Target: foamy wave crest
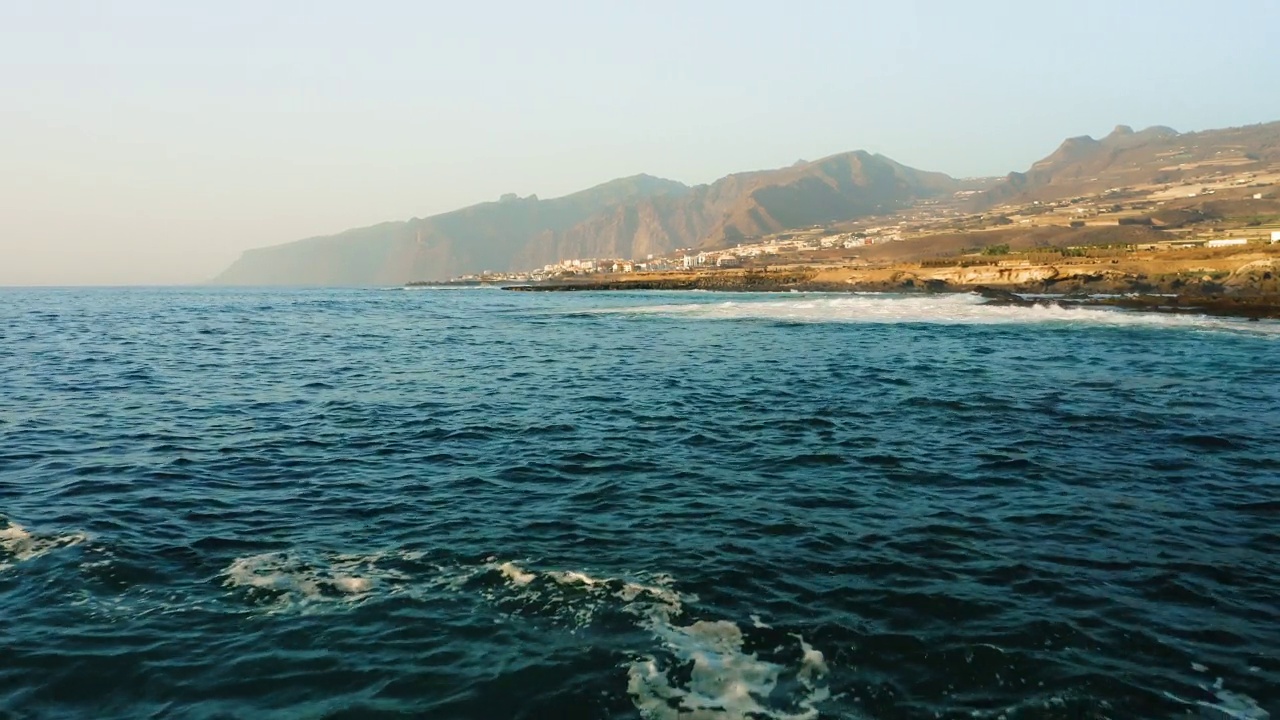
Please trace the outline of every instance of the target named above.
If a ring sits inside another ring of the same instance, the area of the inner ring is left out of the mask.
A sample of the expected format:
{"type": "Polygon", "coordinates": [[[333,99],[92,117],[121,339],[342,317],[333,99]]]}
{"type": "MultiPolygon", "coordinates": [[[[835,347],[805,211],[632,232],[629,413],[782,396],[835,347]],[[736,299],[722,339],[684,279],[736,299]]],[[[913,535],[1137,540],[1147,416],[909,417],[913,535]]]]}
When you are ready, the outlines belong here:
{"type": "Polygon", "coordinates": [[[632,664],[628,672],[628,690],[636,706],[647,719],[660,720],[775,718],[781,720],[801,720],[819,717],[817,704],[831,697],[823,681],[828,671],[823,654],[813,648],[797,635],[799,657],[788,664],[762,659],[758,654],[744,651],[744,633],[737,624],[726,621],[697,621],[688,626],[657,624],[652,629],[665,645],[665,655],[643,657],[632,664]],[[687,670],[682,681],[675,678],[675,669],[687,670]]]}
{"type": "Polygon", "coordinates": [[[602,613],[618,608],[656,640],[660,646],[640,653],[628,666],[628,692],[641,715],[652,720],[724,720],[772,718],[780,720],[799,720],[818,717],[817,705],[831,696],[824,683],[828,671],[823,654],[796,634],[794,646],[775,649],[768,660],[746,650],[742,627],[727,620],[698,620],[684,625],[685,606],[698,598],[674,590],[670,576],[657,576],[640,581],[595,577],[579,571],[531,571],[513,562],[490,560],[480,571],[501,577],[501,585],[485,594],[491,601],[524,610],[534,607],[549,615],[572,620],[578,626],[589,624],[602,613]]]}
{"type": "Polygon", "coordinates": [[[479,565],[438,569],[440,574],[430,585],[462,592],[473,592],[511,617],[541,618],[565,627],[574,633],[607,618],[612,621],[624,615],[628,624],[634,623],[634,618],[652,616],[671,617],[682,613],[684,603],[697,600],[696,596],[680,593],[673,589],[671,578],[663,574],[628,579],[600,578],[576,571],[531,571],[514,562],[489,558],[479,565]]]}
{"type": "Polygon", "coordinates": [[[0,518],[0,562],[0,571],[8,569],[19,563],[35,559],[55,550],[80,544],[88,538],[82,533],[56,535],[34,535],[19,524],[0,518]]]}
{"type": "Polygon", "coordinates": [[[410,579],[401,571],[381,565],[386,559],[384,555],[352,555],[346,554],[312,555],[290,552],[272,552],[238,558],[222,571],[223,586],[243,592],[250,601],[274,611],[301,610],[319,610],[329,606],[355,605],[377,594],[392,594],[402,591],[410,579]]]}
{"type": "MultiPolygon", "coordinates": [[[[600,577],[574,570],[534,570],[513,562],[492,558],[470,566],[424,566],[416,553],[354,555],[272,552],[237,558],[222,571],[223,585],[271,613],[343,610],[380,597],[444,588],[463,593],[474,593],[510,617],[548,620],[576,634],[590,627],[606,630],[624,627],[624,635],[650,636],[651,641],[631,650],[627,690],[640,714],[651,720],[681,719],[732,720],[762,719],[799,720],[818,717],[817,705],[831,696],[824,683],[828,671],[823,654],[798,635],[784,636],[781,648],[774,635],[768,650],[749,651],[742,627],[728,620],[696,620],[686,617],[686,607],[698,597],[676,590],[671,576],[657,574],[622,578],[600,577]]],[[[754,633],[768,626],[753,616],[754,633]]]]}
{"type": "MultiPolygon", "coordinates": [[[[1166,691],[1165,697],[1188,706],[1200,707],[1200,716],[1204,718],[1243,720],[1267,720],[1271,716],[1257,701],[1247,695],[1225,689],[1224,679],[1219,677],[1212,685],[1200,685],[1206,694],[1212,696],[1214,700],[1191,700],[1183,698],[1166,691]]],[[[1199,672],[1206,672],[1209,668],[1193,663],[1192,668],[1199,672]]]]}
{"type": "Polygon", "coordinates": [[[867,293],[833,297],[806,296],[796,299],[778,299],[653,305],[602,309],[597,312],[615,314],[656,315],[709,320],[769,320],[789,322],[902,323],[955,324],[963,325],[1047,323],[1105,326],[1228,330],[1280,336],[1280,322],[1251,322],[1198,315],[1131,312],[1106,308],[1065,308],[1057,306],[1018,307],[994,305],[973,294],[913,295],[907,296],[867,293]]]}
{"type": "Polygon", "coordinates": [[[1230,718],[1242,720],[1267,720],[1270,716],[1254,699],[1246,695],[1222,689],[1220,680],[1214,689],[1215,702],[1200,701],[1198,705],[1202,708],[1201,716],[1213,718],[1230,718]]]}

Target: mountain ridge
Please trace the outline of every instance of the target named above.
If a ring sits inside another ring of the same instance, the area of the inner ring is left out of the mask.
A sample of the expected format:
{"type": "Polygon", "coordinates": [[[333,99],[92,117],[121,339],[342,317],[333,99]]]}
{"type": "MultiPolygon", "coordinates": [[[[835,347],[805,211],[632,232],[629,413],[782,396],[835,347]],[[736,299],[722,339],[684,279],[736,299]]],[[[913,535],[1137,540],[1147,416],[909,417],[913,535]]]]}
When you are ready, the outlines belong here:
{"type": "Polygon", "coordinates": [[[1182,180],[1186,170],[1215,163],[1266,163],[1280,161],[1280,121],[1237,127],[1180,133],[1172,128],[1158,125],[1138,131],[1122,124],[1100,140],[1086,135],[1066,139],[1049,155],[1036,162],[1025,172],[1012,172],[974,201],[975,208],[989,208],[1002,203],[1052,199],[1142,183],[1174,183],[1182,180]]]}
{"type": "Polygon", "coordinates": [[[532,268],[574,257],[638,258],[670,252],[681,247],[711,246],[795,227],[846,220],[903,207],[919,199],[948,193],[958,182],[943,174],[924,172],[860,150],[775,169],[735,173],[706,184],[692,186],[646,174],[631,175],[550,200],[507,194],[496,200],[425,218],[390,222],[248,251],[212,282],[233,285],[386,285],[418,280],[441,280],[468,273],[532,268]]]}
{"type": "MultiPolygon", "coordinates": [[[[221,285],[390,285],[419,280],[433,281],[486,271],[530,270],[571,258],[643,258],[685,248],[709,248],[783,231],[889,214],[925,199],[939,198],[970,185],[945,175],[904,166],[882,155],[856,150],[779,168],[733,173],[708,184],[692,185],[640,173],[548,200],[512,195],[425,218],[389,222],[247,251],[212,282],[221,285]]],[[[1262,165],[1280,161],[1280,121],[1239,127],[1183,133],[1159,124],[1139,131],[1122,124],[1100,139],[1085,135],[1065,139],[1054,151],[1021,172],[1011,172],[963,202],[978,212],[1008,203],[1058,199],[1142,183],[1179,183],[1198,167],[1226,162],[1262,165]]]]}

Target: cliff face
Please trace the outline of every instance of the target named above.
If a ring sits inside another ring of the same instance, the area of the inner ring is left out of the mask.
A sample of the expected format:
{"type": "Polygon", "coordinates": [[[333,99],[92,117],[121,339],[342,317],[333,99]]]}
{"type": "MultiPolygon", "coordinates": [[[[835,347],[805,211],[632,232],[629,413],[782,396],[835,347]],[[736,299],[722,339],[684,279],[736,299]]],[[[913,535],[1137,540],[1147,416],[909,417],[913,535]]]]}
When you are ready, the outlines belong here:
{"type": "Polygon", "coordinates": [[[548,200],[509,197],[432,217],[379,225],[247,252],[216,280],[219,284],[291,285],[386,285],[418,280],[440,280],[468,273],[530,269],[568,258],[640,258],[685,247],[715,245],[782,230],[851,219],[908,205],[918,199],[937,196],[953,190],[956,183],[945,175],[914,170],[881,156],[855,151],[777,170],[732,175],[710,184],[690,188],[679,183],[643,175],[615,181],[565,197],[548,200]]]}

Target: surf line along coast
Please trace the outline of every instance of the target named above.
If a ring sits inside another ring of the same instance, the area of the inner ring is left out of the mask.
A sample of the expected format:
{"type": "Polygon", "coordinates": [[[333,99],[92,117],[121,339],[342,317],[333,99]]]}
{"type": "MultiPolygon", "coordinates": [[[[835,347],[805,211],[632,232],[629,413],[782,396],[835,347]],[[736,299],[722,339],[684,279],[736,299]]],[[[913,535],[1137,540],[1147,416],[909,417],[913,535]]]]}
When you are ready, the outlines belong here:
{"type": "Polygon", "coordinates": [[[527,292],[685,290],[703,290],[727,292],[807,292],[978,293],[990,303],[1009,306],[1112,307],[1138,311],[1195,314],[1254,319],[1280,319],[1280,294],[1265,284],[1280,274],[1280,268],[1243,266],[1223,282],[1204,279],[1190,283],[1184,278],[1106,273],[1064,274],[1029,268],[1017,273],[922,273],[899,267],[842,273],[817,270],[756,270],[682,273],[674,272],[573,279],[502,285],[505,290],[527,292]]]}

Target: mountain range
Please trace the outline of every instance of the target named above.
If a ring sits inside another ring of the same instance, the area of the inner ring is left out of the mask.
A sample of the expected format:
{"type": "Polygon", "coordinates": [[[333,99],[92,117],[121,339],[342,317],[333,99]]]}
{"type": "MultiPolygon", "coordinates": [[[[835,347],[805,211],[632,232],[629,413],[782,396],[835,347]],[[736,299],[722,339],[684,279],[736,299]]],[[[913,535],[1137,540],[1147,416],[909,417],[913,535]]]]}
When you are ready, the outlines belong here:
{"type": "MultiPolygon", "coordinates": [[[[684,248],[712,247],[785,230],[834,223],[893,212],[925,199],[948,197],[967,185],[944,174],[910,168],[881,155],[855,151],[778,169],[734,174],[705,185],[690,186],[644,174],[620,179],[566,196],[545,200],[514,195],[426,218],[393,222],[247,251],[213,282],[230,285],[392,285],[418,280],[441,280],[472,273],[530,269],[569,258],[642,258],[684,248]]],[[[1216,161],[1225,153],[1241,162],[1263,165],[1280,161],[1280,123],[1184,134],[1159,126],[1136,132],[1122,125],[1100,141],[1087,136],[1072,138],[1030,168],[989,184],[970,201],[978,210],[1002,203],[1073,195],[1139,182],[1177,182],[1192,164],[1216,161]]]]}
{"type": "Polygon", "coordinates": [[[1170,127],[1154,126],[1138,132],[1122,124],[1100,140],[1087,136],[1068,138],[1052,154],[1037,162],[1027,172],[1013,172],[977,199],[978,208],[990,207],[1003,202],[1046,201],[1064,197],[1101,192],[1108,189],[1146,183],[1173,184],[1204,173],[1206,167],[1216,166],[1225,171],[1243,172],[1280,164],[1280,122],[1181,134],[1170,127]]]}

